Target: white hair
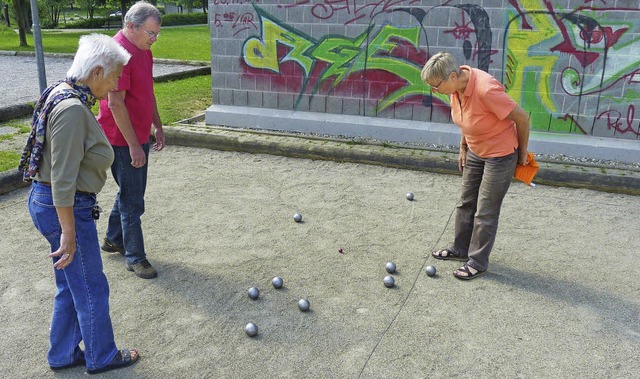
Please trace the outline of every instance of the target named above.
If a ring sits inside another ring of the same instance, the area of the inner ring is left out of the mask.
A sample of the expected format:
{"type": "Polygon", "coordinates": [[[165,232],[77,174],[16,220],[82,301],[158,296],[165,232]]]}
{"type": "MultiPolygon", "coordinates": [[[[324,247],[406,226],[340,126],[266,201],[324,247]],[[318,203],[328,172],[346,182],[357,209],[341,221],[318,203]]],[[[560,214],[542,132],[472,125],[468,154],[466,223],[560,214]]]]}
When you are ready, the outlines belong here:
{"type": "Polygon", "coordinates": [[[114,69],[119,65],[126,65],[131,56],[125,49],[109,36],[100,34],[90,34],[80,37],[78,50],[75,55],[73,63],[67,72],[67,78],[82,81],[88,79],[92,71],[98,67],[102,67],[104,71],[103,77],[106,77],[114,69]]]}
{"type": "Polygon", "coordinates": [[[126,25],[131,21],[136,29],[137,29],[143,26],[147,19],[151,18],[159,24],[161,24],[161,16],[159,10],[155,6],[144,1],[138,1],[129,9],[125,15],[124,20],[124,24],[126,25]]]}

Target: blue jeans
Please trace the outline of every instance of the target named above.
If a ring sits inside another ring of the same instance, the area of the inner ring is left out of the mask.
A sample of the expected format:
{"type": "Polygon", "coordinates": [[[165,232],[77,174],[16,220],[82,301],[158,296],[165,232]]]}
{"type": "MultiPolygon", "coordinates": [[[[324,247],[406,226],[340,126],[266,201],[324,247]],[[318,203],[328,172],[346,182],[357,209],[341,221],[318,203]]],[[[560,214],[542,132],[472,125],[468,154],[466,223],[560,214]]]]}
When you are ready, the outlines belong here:
{"type": "Polygon", "coordinates": [[[454,244],[450,249],[456,254],[462,257],[468,257],[468,265],[480,271],[485,271],[488,267],[490,254],[494,244],[497,233],[498,223],[502,202],[509,188],[517,164],[518,152],[516,151],[506,156],[493,158],[481,158],[468,149],[466,162],[463,171],[463,179],[461,197],[456,211],[455,232],[454,244]]]}
{"type": "MultiPolygon", "coordinates": [[[[82,354],[79,345],[80,341],[84,341],[86,366],[91,370],[104,367],[112,361],[117,352],[109,311],[109,286],[103,268],[96,226],[91,214],[97,198],[94,194],[76,193],[75,198],[74,211],[76,238],[76,251],[72,262],[63,270],[54,269],[57,292],[54,298],[53,314],[50,327],[50,349],[48,353],[48,362],[51,367],[59,367],[68,365],[77,360],[82,354]]],[[[30,214],[36,228],[47,240],[51,247],[51,253],[60,248],[61,228],[53,201],[50,187],[40,183],[33,182],[29,196],[28,205],[30,214]]],[[[54,264],[60,257],[53,257],[54,264]]]]}
{"type": "Polygon", "coordinates": [[[106,234],[107,239],[117,246],[124,246],[127,263],[131,265],[138,263],[146,259],[141,221],[141,217],[145,210],[144,196],[146,188],[149,150],[150,144],[146,143],[141,146],[145,152],[147,163],[142,167],[136,168],[131,165],[131,158],[128,146],[112,146],[114,151],[114,160],[111,167],[111,173],[119,188],[109,219],[106,234]]]}

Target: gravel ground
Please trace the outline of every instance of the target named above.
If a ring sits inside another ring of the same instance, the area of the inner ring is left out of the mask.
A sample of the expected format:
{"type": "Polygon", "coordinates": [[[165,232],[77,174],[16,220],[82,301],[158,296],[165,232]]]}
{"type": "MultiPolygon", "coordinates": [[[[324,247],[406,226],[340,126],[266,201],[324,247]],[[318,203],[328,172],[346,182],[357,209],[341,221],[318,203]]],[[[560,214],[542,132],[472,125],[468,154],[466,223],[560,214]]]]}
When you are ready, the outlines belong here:
{"type": "MultiPolygon", "coordinates": [[[[111,315],[119,348],[139,347],[142,359],[133,367],[100,375],[105,378],[500,378],[637,378],[640,349],[640,287],[636,273],[640,235],[635,232],[640,214],[640,197],[542,185],[533,188],[514,182],[503,204],[500,226],[488,274],[471,282],[458,281],[450,273],[462,263],[430,259],[429,252],[450,242],[453,237],[451,216],[459,195],[460,177],[378,166],[172,146],[161,152],[151,152],[144,228],[149,258],[159,271],[158,279],[142,280],[126,270],[120,254],[103,254],[104,271],[109,281],[111,315]],[[397,263],[396,287],[388,290],[382,282],[388,260],[397,263]],[[259,326],[258,337],[249,339],[242,329],[250,321],[259,326]],[[311,312],[300,312],[295,304],[303,296],[311,301],[311,312]],[[261,289],[261,299],[252,301],[245,292],[253,285],[261,289]],[[276,291],[269,282],[276,275],[283,277],[286,287],[276,291]],[[437,277],[425,276],[425,265],[437,266],[437,277]],[[297,211],[304,216],[299,224],[291,218],[297,211]],[[413,202],[404,198],[408,190],[416,194],[413,202]]],[[[86,378],[84,366],[53,373],[47,366],[48,331],[55,288],[46,240],[35,231],[26,208],[27,188],[0,195],[0,228],[6,260],[0,267],[0,333],[5,349],[0,350],[0,378],[86,378]]],[[[98,198],[106,212],[96,224],[102,237],[117,187],[111,177],[98,198]]]]}

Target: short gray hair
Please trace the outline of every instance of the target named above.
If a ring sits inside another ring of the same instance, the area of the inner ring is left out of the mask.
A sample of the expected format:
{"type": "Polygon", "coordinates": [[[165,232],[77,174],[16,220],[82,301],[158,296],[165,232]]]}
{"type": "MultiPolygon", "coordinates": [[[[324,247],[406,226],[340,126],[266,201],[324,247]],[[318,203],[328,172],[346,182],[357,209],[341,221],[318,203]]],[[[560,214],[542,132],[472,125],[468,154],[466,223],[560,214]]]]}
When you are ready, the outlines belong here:
{"type": "Polygon", "coordinates": [[[101,34],[90,34],[80,37],[78,50],[75,55],[73,63],[67,72],[67,78],[82,81],[88,79],[91,73],[96,68],[101,66],[104,70],[104,78],[120,64],[125,65],[127,64],[131,56],[125,49],[109,36],[101,34]]]}
{"type": "Polygon", "coordinates": [[[426,84],[428,80],[435,81],[444,80],[448,79],[451,72],[454,72],[460,75],[460,68],[455,59],[450,53],[444,52],[439,52],[431,57],[424,66],[421,72],[422,81],[426,84]]]}
{"type": "Polygon", "coordinates": [[[144,1],[138,1],[129,9],[125,15],[124,20],[124,24],[126,25],[131,21],[136,29],[142,27],[149,17],[153,18],[158,24],[161,24],[161,15],[159,11],[155,6],[144,1]]]}

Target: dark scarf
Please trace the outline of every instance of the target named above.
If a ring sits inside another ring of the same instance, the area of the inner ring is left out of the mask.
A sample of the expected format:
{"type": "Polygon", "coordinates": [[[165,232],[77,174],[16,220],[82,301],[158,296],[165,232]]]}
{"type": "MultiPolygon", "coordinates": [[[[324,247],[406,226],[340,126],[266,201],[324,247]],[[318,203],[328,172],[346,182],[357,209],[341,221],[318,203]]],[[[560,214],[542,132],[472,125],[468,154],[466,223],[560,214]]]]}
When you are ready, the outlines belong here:
{"type": "Polygon", "coordinates": [[[39,170],[42,153],[44,148],[46,129],[49,115],[56,105],[65,99],[74,98],[78,98],[86,106],[91,109],[96,101],[88,86],[77,84],[75,79],[68,79],[58,82],[48,87],[42,94],[35,107],[32,120],[30,134],[20,160],[18,170],[23,173],[23,181],[31,181],[39,170]],[[57,92],[53,97],[48,98],[54,88],[62,83],[66,83],[73,88],[69,89],[63,89],[57,92]]]}

